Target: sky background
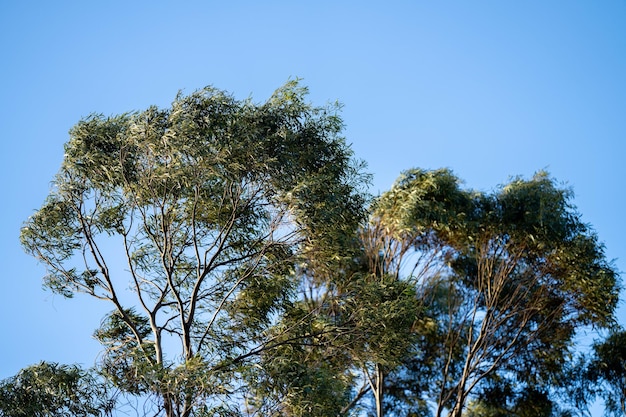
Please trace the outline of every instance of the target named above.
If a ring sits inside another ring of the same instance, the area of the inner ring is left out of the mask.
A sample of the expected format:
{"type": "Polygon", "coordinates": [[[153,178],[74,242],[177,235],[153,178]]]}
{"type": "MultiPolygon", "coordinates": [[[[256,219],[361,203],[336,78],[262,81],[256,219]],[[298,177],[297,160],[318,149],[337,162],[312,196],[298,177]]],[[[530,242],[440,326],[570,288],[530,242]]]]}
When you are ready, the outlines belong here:
{"type": "MultiPolygon", "coordinates": [[[[68,129],[91,112],[112,115],[156,105],[167,108],[179,90],[189,93],[208,84],[260,103],[287,80],[299,77],[310,90],[310,101],[320,105],[337,100],[344,104],[345,137],[358,157],[366,161],[374,178],[371,190],[374,194],[387,190],[403,169],[449,167],[471,188],[488,191],[518,175],[529,177],[542,168],[573,188],[578,209],[606,246],[606,253],[620,271],[626,270],[626,230],[625,211],[626,149],[626,1],[386,1],[181,1],[31,1],[5,0],[0,3],[0,172],[5,184],[0,227],[0,379],[41,360],[92,365],[101,347],[90,337],[109,307],[81,296],[68,301],[41,288],[44,267],[22,252],[18,239],[21,225],[42,204],[50,189],[50,182],[61,165],[68,129]]],[[[626,309],[622,301],[619,320],[626,326],[626,309]]]]}

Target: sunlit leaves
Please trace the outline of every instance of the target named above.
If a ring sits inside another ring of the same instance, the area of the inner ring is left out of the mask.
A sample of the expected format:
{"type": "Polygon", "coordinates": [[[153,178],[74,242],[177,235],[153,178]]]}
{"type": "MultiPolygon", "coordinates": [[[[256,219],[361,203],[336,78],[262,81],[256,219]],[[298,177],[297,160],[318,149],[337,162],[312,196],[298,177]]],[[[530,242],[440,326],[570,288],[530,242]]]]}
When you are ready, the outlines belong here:
{"type": "Polygon", "coordinates": [[[452,172],[444,169],[433,171],[414,169],[403,173],[390,190],[384,193],[376,202],[373,215],[380,218],[382,223],[401,233],[420,234],[432,229],[443,232],[452,232],[460,227],[464,227],[472,218],[472,194],[460,189],[460,180],[454,176],[452,172]]]}

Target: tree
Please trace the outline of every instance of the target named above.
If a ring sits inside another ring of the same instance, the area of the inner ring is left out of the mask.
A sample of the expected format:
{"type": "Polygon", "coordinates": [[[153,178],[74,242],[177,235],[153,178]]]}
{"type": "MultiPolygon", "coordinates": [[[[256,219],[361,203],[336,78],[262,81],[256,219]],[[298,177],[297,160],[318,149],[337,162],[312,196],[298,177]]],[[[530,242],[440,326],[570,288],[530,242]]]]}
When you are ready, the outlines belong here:
{"type": "MultiPolygon", "coordinates": [[[[436,416],[487,415],[568,415],[554,402],[564,380],[577,330],[591,325],[599,328],[611,326],[618,296],[617,275],[606,259],[596,237],[570,203],[571,192],[561,188],[543,172],[529,180],[517,179],[490,194],[463,190],[457,177],[447,170],[406,172],[392,189],[372,202],[369,221],[360,227],[360,251],[353,264],[343,266],[335,276],[332,295],[324,290],[307,311],[322,314],[346,331],[339,337],[344,367],[335,367],[336,375],[352,385],[350,399],[342,409],[343,413],[368,408],[366,400],[372,398],[373,414],[429,415],[432,406],[436,416]]],[[[311,361],[313,369],[319,369],[319,359],[311,361]]],[[[345,386],[334,395],[344,398],[345,386]]],[[[320,343],[324,352],[329,352],[328,343],[320,343]]],[[[307,361],[315,356],[307,349],[307,361]]]]}
{"type": "Polygon", "coordinates": [[[436,404],[436,415],[462,416],[473,393],[487,400],[498,388],[516,387],[510,393],[513,402],[532,392],[547,393],[568,360],[576,331],[584,326],[609,327],[618,298],[617,274],[605,258],[595,235],[581,220],[570,201],[571,193],[558,187],[546,173],[539,173],[530,180],[516,179],[492,194],[461,190],[457,177],[447,170],[428,171],[412,170],[405,173],[390,191],[380,197],[373,215],[395,232],[395,239],[407,242],[400,246],[423,254],[435,251],[441,255],[433,258],[439,266],[434,274],[419,272],[426,266],[432,271],[432,262],[417,261],[408,267],[408,279],[419,284],[418,292],[435,329],[423,333],[414,349],[419,354],[404,365],[390,381],[400,384],[388,391],[406,393],[406,385],[423,386],[415,381],[428,375],[431,381],[428,393],[418,392],[403,398],[403,402],[418,403],[428,399],[436,404]],[[431,370],[435,372],[421,373],[426,367],[431,370]]]}
{"type": "Polygon", "coordinates": [[[106,384],[91,373],[74,366],[63,365],[52,363],[41,362],[20,371],[16,376],[0,381],[0,415],[7,417],[58,417],[73,416],[80,417],[110,415],[115,403],[107,388],[106,384]]]}
{"type": "Polygon", "coordinates": [[[321,270],[343,256],[342,243],[350,239],[363,215],[364,199],[359,190],[366,178],[340,134],[343,125],[336,106],[314,107],[305,102],[306,90],[293,81],[278,89],[265,104],[239,101],[224,92],[209,87],[186,96],[179,94],[168,110],[151,107],[144,111],[109,117],[92,114],[71,129],[62,166],[53,189],[42,208],[25,223],[20,236],[24,249],[46,265],[45,286],[69,298],[79,292],[111,304],[112,310],[95,334],[105,348],[100,366],[105,374],[123,392],[156,398],[154,411],[169,416],[189,416],[220,409],[226,401],[235,412],[244,398],[242,378],[251,363],[290,343],[275,326],[281,315],[291,310],[301,263],[321,270]]]}

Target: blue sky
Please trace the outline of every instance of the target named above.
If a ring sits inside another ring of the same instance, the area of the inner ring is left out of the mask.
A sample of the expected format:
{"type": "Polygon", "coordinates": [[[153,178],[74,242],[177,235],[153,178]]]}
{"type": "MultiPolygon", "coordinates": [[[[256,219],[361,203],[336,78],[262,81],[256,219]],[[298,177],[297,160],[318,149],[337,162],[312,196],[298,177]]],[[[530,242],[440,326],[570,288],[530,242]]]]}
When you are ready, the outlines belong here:
{"type": "MultiPolygon", "coordinates": [[[[310,100],[318,104],[338,100],[344,104],[345,135],[358,157],[367,161],[374,176],[373,193],[386,190],[402,170],[414,167],[430,168],[449,167],[472,188],[488,191],[515,175],[529,176],[543,168],[575,190],[575,201],[585,221],[593,225],[620,272],[626,270],[626,224],[624,220],[626,163],[626,2],[617,0],[593,1],[392,1],[384,2],[346,1],[289,2],[285,1],[107,1],[4,1],[0,3],[0,98],[1,172],[5,182],[3,212],[0,221],[0,254],[4,271],[0,277],[0,379],[40,360],[91,365],[100,348],[90,337],[108,307],[82,297],[67,301],[41,289],[42,266],[22,252],[18,239],[20,224],[41,205],[61,162],[68,131],[80,118],[95,112],[107,115],[143,109],[152,104],[167,107],[179,90],[190,92],[208,84],[260,102],[290,78],[300,77],[310,89],[310,100]]],[[[626,325],[626,309],[622,303],[620,321],[626,325]]]]}

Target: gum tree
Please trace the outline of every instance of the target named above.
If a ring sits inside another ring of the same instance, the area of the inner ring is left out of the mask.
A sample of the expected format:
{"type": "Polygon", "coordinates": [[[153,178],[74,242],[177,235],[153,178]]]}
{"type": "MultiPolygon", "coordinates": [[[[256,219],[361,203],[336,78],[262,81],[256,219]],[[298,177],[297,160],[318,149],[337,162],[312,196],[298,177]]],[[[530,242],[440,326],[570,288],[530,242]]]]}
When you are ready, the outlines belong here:
{"type": "Polygon", "coordinates": [[[235,412],[246,393],[240,379],[249,365],[288,343],[273,326],[279,317],[291,309],[299,265],[304,263],[324,265],[342,256],[341,242],[355,230],[362,214],[363,199],[358,191],[364,176],[340,134],[343,126],[336,106],[313,107],[305,101],[306,89],[290,81],[263,104],[237,100],[225,92],[209,87],[186,96],[179,94],[168,109],[151,107],[144,111],[108,117],[93,115],[82,120],[71,129],[61,169],[43,206],[25,223],[20,236],[24,248],[46,266],[45,286],[69,298],[80,292],[109,304],[112,310],[95,334],[105,348],[101,363],[102,372],[123,392],[155,399],[153,412],[171,417],[208,414],[229,408],[235,412]]]}
{"type": "Polygon", "coordinates": [[[409,266],[405,279],[414,281],[432,326],[423,328],[414,347],[416,354],[388,379],[388,392],[396,394],[389,406],[414,407],[419,404],[435,403],[435,415],[463,416],[469,401],[478,395],[484,402],[495,401],[504,406],[522,401],[528,393],[543,398],[549,406],[549,397],[567,364],[577,330],[587,327],[606,328],[612,325],[619,292],[616,272],[604,257],[603,248],[590,228],[582,222],[571,201],[571,192],[561,188],[546,173],[539,173],[529,180],[518,178],[492,193],[482,193],[461,189],[459,180],[448,170],[410,170],[403,175],[390,191],[380,197],[374,215],[405,244],[400,246],[418,254],[439,251],[437,273],[419,274],[427,264],[418,261],[409,266]]]}

